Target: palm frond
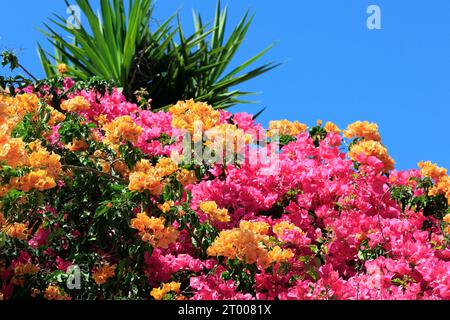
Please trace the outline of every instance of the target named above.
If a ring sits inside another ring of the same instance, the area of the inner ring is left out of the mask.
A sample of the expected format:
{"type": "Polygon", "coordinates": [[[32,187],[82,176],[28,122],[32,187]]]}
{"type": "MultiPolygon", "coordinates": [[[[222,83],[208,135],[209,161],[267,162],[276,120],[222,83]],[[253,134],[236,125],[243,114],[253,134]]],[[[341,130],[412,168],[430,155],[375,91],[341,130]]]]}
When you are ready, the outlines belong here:
{"type": "Polygon", "coordinates": [[[210,23],[204,24],[200,14],[193,11],[194,33],[187,35],[182,27],[179,16],[175,14],[154,28],[150,28],[153,6],[152,0],[130,0],[126,8],[123,0],[100,0],[100,12],[97,16],[88,0],[75,0],[88,21],[86,26],[81,25],[79,29],[72,29],[67,26],[65,18],[55,15],[49,19],[52,25],[44,24],[47,30],[43,31],[55,50],[55,54],[46,53],[39,44],[38,51],[44,71],[49,77],[55,75],[55,64],[66,63],[69,67],[68,76],[83,80],[94,76],[113,81],[123,88],[127,97],[133,99],[135,90],[145,89],[153,99],[152,107],[157,110],[182,100],[193,98],[207,102],[216,108],[226,108],[235,104],[252,102],[240,99],[243,95],[254,94],[236,88],[242,84],[279,66],[273,62],[247,70],[273,47],[268,47],[238,66],[231,67],[234,57],[244,41],[253,18],[247,11],[227,38],[226,31],[228,12],[226,6],[223,10],[218,0],[214,20],[210,23]],[[68,35],[73,41],[66,40],[68,35]]]}

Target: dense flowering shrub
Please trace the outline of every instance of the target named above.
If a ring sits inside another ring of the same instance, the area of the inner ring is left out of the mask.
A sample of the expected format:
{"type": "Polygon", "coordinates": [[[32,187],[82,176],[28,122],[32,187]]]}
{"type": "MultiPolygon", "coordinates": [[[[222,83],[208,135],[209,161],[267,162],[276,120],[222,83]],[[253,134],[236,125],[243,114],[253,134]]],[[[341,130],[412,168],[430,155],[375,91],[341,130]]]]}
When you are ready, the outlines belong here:
{"type": "Polygon", "coordinates": [[[272,121],[267,132],[247,114],[213,110],[208,104],[183,101],[165,111],[153,113],[126,101],[120,91],[79,86],[68,78],[57,82],[27,88],[13,94],[0,94],[0,299],[29,298],[56,300],[83,299],[450,299],[450,179],[446,170],[428,162],[420,162],[418,170],[394,171],[394,162],[383,145],[376,124],[355,122],[342,132],[335,124],[318,122],[312,129],[298,122],[272,121]],[[232,152],[225,161],[212,161],[221,151],[232,152]],[[79,286],[68,286],[74,279],[74,265],[80,273],[79,286]],[[268,155],[276,160],[275,164],[264,161],[268,155]]]}

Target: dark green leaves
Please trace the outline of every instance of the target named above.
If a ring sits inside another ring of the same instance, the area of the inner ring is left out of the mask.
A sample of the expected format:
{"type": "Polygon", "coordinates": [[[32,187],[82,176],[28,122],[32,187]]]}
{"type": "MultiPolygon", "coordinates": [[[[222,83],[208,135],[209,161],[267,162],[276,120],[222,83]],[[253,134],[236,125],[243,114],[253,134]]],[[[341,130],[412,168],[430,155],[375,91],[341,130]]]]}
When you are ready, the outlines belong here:
{"type": "Polygon", "coordinates": [[[240,103],[249,103],[239,98],[253,93],[233,88],[276,67],[275,63],[268,63],[245,72],[271,48],[270,46],[236,67],[232,67],[231,63],[247,34],[253,18],[247,12],[226,39],[227,9],[221,10],[220,1],[218,3],[214,20],[212,25],[204,25],[200,14],[194,13],[195,31],[190,35],[186,35],[178,18],[177,23],[173,25],[175,14],[154,28],[150,25],[153,11],[152,0],[130,0],[127,8],[122,0],[100,0],[100,17],[96,16],[93,9],[87,0],[75,0],[88,21],[78,29],[68,29],[64,18],[57,15],[50,19],[51,25],[45,24],[47,30],[43,32],[55,49],[55,55],[47,54],[38,44],[38,53],[47,76],[54,76],[56,72],[55,64],[64,63],[70,66],[67,75],[79,80],[86,80],[94,76],[113,81],[122,88],[126,96],[131,100],[136,92],[144,89],[152,99],[152,108],[156,110],[166,107],[179,101],[193,98],[210,104],[216,108],[225,108],[240,103]],[[67,33],[74,41],[68,40],[67,33]],[[60,35],[61,30],[67,35],[60,35]],[[60,31],[55,30],[56,26],[60,31]]]}
{"type": "Polygon", "coordinates": [[[19,63],[18,59],[16,55],[9,51],[5,51],[1,53],[2,58],[2,62],[1,63],[3,67],[9,65],[9,66],[11,70],[12,71],[19,67],[19,63]]]}
{"type": "Polygon", "coordinates": [[[134,147],[132,143],[128,142],[126,142],[126,143],[119,146],[119,152],[121,156],[124,160],[126,165],[131,169],[135,166],[136,163],[142,159],[143,155],[143,154],[139,149],[135,148],[134,147]]]}
{"type": "Polygon", "coordinates": [[[58,131],[60,135],[60,139],[63,143],[67,144],[73,142],[73,140],[81,140],[85,141],[90,137],[91,133],[89,126],[85,124],[82,124],[83,118],[78,115],[74,113],[67,113],[66,117],[66,121],[62,123],[58,131]]]}
{"type": "Polygon", "coordinates": [[[321,141],[326,137],[327,133],[325,129],[320,126],[314,126],[316,127],[312,127],[309,132],[310,136],[313,140],[315,146],[317,147],[320,145],[320,141],[321,141]]]}
{"type": "Polygon", "coordinates": [[[43,32],[55,49],[55,55],[49,55],[38,45],[38,51],[42,64],[47,76],[55,75],[55,67],[50,63],[51,57],[57,64],[66,62],[69,66],[68,75],[76,79],[85,80],[93,76],[98,76],[108,80],[113,80],[126,90],[129,75],[132,70],[133,61],[137,53],[137,49],[143,46],[148,36],[148,30],[147,26],[151,15],[151,0],[131,0],[127,17],[123,1],[114,1],[100,0],[101,13],[98,18],[88,0],[75,0],[88,21],[88,27],[81,24],[79,29],[72,29],[67,27],[64,17],[56,15],[49,19],[51,23],[72,37],[73,41],[69,42],[66,35],[62,35],[51,26],[46,24],[47,30],[43,32]]]}

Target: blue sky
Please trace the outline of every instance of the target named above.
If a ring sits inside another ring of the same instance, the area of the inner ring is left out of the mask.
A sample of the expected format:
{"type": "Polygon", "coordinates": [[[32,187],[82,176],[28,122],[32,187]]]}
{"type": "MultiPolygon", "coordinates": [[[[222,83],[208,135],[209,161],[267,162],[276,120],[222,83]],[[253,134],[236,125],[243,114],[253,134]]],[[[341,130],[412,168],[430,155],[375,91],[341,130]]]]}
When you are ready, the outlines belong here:
{"type": "MultiPolygon", "coordinates": [[[[245,85],[241,89],[261,92],[256,98],[258,104],[233,107],[232,111],[246,111],[254,114],[263,107],[268,107],[259,120],[265,125],[272,119],[296,119],[312,126],[317,119],[336,122],[341,128],[356,120],[366,120],[378,123],[385,144],[396,161],[399,169],[413,168],[422,159],[434,161],[450,169],[450,142],[448,130],[448,123],[450,116],[450,0],[300,0],[294,1],[246,0],[222,0],[223,4],[229,4],[230,26],[236,23],[248,8],[255,13],[255,19],[247,38],[236,58],[236,63],[244,61],[257,51],[275,41],[276,45],[262,61],[276,61],[285,62],[281,67],[245,85]],[[368,30],[366,26],[367,8],[371,3],[381,7],[382,30],[368,30]]],[[[22,62],[38,77],[43,77],[35,49],[37,40],[47,46],[44,38],[37,30],[51,13],[65,14],[64,0],[11,0],[0,14],[0,49],[17,49],[22,62]]],[[[156,4],[155,19],[165,19],[177,9],[187,30],[192,27],[191,10],[195,9],[210,20],[214,15],[215,0],[159,0],[156,4]]]]}

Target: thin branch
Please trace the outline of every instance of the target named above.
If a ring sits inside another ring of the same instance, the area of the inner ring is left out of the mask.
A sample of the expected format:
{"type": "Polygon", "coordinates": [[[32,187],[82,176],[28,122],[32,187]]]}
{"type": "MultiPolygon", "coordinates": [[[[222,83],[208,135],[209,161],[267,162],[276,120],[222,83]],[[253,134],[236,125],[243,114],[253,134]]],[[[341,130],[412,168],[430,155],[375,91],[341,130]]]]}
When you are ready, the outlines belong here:
{"type": "Polygon", "coordinates": [[[19,63],[18,62],[18,66],[29,76],[36,82],[39,81],[36,77],[31,74],[26,68],[19,63]]]}

